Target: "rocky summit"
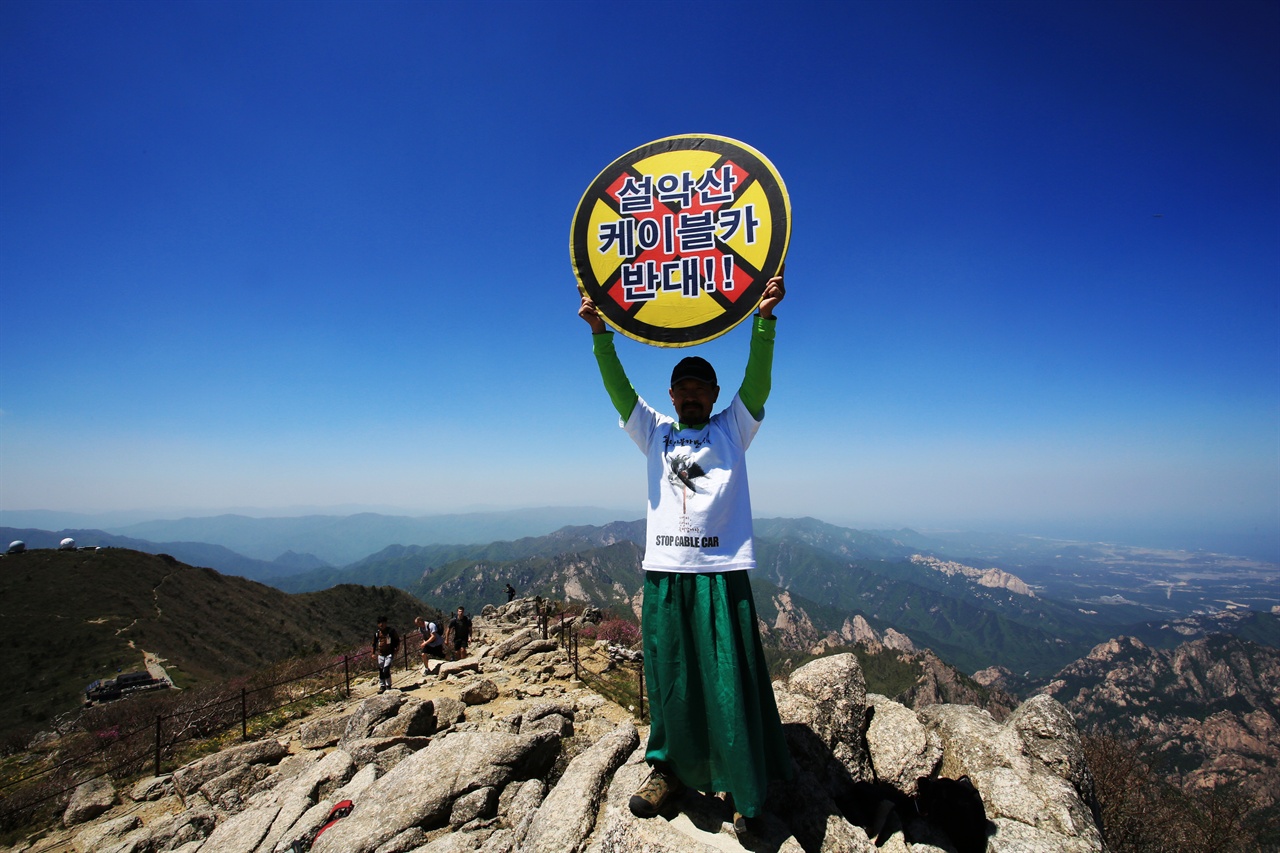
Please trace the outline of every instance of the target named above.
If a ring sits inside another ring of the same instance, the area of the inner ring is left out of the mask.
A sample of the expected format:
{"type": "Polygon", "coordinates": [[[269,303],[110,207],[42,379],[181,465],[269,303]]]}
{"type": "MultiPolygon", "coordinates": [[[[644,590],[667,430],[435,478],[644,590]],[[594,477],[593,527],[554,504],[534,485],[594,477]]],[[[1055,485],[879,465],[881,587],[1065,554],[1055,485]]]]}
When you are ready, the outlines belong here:
{"type": "Polygon", "coordinates": [[[11,848],[24,853],[89,850],[98,853],[284,853],[322,828],[335,804],[350,799],[353,809],[314,838],[316,853],[665,853],[708,853],[738,850],[823,853],[955,851],[1101,851],[1091,778],[1072,717],[1049,695],[1030,699],[998,723],[988,712],[965,705],[931,705],[916,711],[867,691],[857,659],[846,653],[816,660],[773,684],[798,778],[772,791],[766,812],[736,835],[731,805],[715,794],[684,790],[656,818],[633,818],[626,801],[647,775],[643,721],[575,681],[564,650],[535,629],[532,602],[516,601],[478,617],[472,658],[442,665],[439,674],[396,673],[398,689],[376,695],[373,681],[361,682],[358,693],[262,740],[240,744],[122,790],[99,783],[76,792],[59,831],[11,848]]]}

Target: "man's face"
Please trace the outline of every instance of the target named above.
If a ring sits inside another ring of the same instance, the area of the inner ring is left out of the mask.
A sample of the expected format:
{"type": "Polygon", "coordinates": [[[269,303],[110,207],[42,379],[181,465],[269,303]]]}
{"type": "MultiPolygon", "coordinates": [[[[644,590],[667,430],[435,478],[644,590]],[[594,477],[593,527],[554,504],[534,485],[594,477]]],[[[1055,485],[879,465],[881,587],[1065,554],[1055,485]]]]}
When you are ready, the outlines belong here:
{"type": "Polygon", "coordinates": [[[686,424],[702,424],[710,419],[712,409],[718,397],[719,387],[694,379],[682,379],[668,390],[677,416],[680,422],[686,424]]]}
{"type": "Polygon", "coordinates": [[[460,617],[464,616],[464,609],[460,607],[457,611],[457,616],[460,617]]]}

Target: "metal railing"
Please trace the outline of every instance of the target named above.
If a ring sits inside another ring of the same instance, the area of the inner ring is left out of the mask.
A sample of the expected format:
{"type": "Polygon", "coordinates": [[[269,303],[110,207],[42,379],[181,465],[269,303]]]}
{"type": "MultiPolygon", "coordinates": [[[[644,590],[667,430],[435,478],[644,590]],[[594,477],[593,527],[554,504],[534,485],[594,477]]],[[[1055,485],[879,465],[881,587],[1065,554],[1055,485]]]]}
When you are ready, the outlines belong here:
{"type": "MultiPolygon", "coordinates": [[[[16,816],[67,795],[85,783],[110,775],[142,773],[148,762],[155,777],[162,775],[165,760],[174,761],[181,745],[224,734],[238,723],[242,740],[250,740],[250,721],[332,692],[351,697],[352,679],[366,669],[377,670],[372,649],[346,654],[322,666],[284,678],[253,686],[242,685],[237,693],[193,706],[155,715],[154,720],[121,734],[116,726],[84,733],[93,739],[92,745],[54,763],[0,783],[0,825],[10,824],[16,816]],[[54,778],[70,771],[73,778],[30,796],[14,797],[19,792],[31,789],[43,776],[54,778]],[[281,689],[305,681],[313,686],[279,701],[281,689]]],[[[408,670],[408,651],[406,647],[402,665],[408,670]]],[[[134,701],[135,696],[116,701],[134,701]]]]}
{"type": "MultiPolygon", "coordinates": [[[[56,763],[0,783],[0,827],[11,823],[16,816],[67,795],[83,784],[108,775],[142,773],[148,762],[154,776],[162,775],[166,761],[175,762],[181,745],[225,734],[238,723],[242,740],[250,740],[250,721],[334,691],[350,699],[353,677],[366,670],[378,670],[372,649],[347,654],[315,669],[252,687],[243,684],[237,693],[195,706],[155,715],[154,720],[122,734],[112,729],[85,733],[96,738],[91,748],[78,751],[56,763]],[[73,768],[91,768],[89,773],[72,772],[73,780],[28,797],[14,798],[15,793],[29,789],[42,776],[54,777],[73,768]],[[280,689],[304,681],[314,686],[301,693],[273,703],[280,689]]],[[[538,600],[537,625],[544,640],[554,633],[573,668],[574,678],[609,699],[620,693],[617,688],[582,665],[579,621],[557,603],[560,618],[552,631],[550,602],[538,600]]],[[[411,669],[409,642],[414,629],[401,633],[400,656],[403,671],[411,669]]],[[[641,666],[636,673],[639,717],[646,720],[644,673],[641,666]]]]}

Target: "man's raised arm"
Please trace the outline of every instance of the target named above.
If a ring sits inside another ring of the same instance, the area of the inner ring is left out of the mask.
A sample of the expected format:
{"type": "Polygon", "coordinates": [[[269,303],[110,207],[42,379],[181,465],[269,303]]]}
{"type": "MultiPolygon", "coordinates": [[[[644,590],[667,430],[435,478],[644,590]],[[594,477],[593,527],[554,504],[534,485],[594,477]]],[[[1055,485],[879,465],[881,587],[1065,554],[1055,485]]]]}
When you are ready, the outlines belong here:
{"type": "Polygon", "coordinates": [[[765,403],[771,390],[771,376],[776,320],[773,311],[786,295],[782,272],[767,282],[758,313],[753,319],[749,356],[742,385],[738,393],[745,407],[757,421],[763,416],[765,403]]]}
{"type": "Polygon", "coordinates": [[[626,375],[614,348],[613,333],[608,330],[593,301],[583,294],[578,314],[591,328],[593,334],[592,341],[593,349],[606,389],[622,421],[627,422],[638,401],[638,396],[626,375]]]}

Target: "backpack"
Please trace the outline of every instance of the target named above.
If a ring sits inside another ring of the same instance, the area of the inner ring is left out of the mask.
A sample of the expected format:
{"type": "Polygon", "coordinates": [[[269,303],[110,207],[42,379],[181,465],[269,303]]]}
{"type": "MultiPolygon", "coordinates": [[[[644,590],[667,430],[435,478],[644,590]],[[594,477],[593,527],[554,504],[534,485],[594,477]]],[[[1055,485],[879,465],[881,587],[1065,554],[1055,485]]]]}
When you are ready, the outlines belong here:
{"type": "Polygon", "coordinates": [[[427,648],[438,649],[443,646],[443,636],[437,623],[429,621],[421,630],[424,644],[427,648]],[[426,645],[429,637],[434,634],[436,638],[436,642],[431,645],[426,645]]]}
{"type": "Polygon", "coordinates": [[[352,801],[348,799],[335,804],[332,808],[325,823],[317,829],[294,841],[287,849],[288,853],[307,853],[318,838],[339,820],[349,815],[354,807],[352,801]]]}

